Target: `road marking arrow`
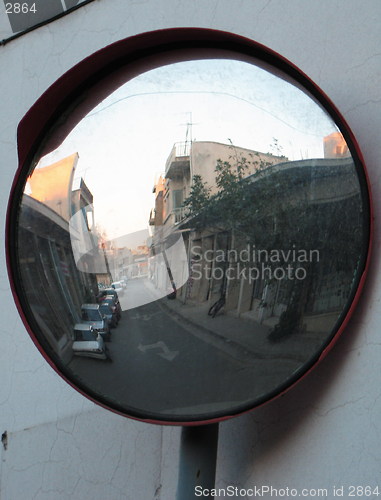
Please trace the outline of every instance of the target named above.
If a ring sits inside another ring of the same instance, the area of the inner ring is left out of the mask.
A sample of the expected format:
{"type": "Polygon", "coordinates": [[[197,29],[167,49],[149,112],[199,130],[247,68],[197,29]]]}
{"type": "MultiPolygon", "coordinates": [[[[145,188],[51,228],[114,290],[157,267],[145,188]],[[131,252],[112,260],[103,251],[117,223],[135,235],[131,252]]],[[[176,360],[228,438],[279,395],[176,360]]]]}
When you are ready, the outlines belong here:
{"type": "Polygon", "coordinates": [[[159,312],[161,311],[150,314],[146,314],[142,315],[141,316],[139,312],[135,314],[136,315],[130,317],[130,319],[135,320],[139,320],[148,321],[154,316],[161,313],[159,312]]]}
{"type": "Polygon", "coordinates": [[[145,345],[139,344],[138,349],[143,352],[146,352],[147,350],[154,349],[161,349],[162,352],[157,352],[156,354],[169,361],[173,361],[173,360],[179,353],[179,351],[171,351],[166,344],[162,341],[159,341],[153,344],[147,345],[145,345]]]}

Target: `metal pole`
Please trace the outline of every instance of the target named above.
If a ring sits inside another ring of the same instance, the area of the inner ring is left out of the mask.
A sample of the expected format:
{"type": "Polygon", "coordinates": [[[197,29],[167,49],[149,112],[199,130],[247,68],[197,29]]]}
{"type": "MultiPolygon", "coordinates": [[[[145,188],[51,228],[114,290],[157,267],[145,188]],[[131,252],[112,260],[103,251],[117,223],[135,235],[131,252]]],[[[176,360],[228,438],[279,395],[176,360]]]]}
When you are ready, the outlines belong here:
{"type": "MultiPolygon", "coordinates": [[[[218,439],[218,423],[208,425],[185,427],[182,428],[180,451],[180,459],[178,483],[176,500],[193,500],[204,497],[198,492],[214,489],[215,485],[216,463],[218,439]]],[[[214,496],[208,496],[208,498],[214,498],[214,496]]]]}

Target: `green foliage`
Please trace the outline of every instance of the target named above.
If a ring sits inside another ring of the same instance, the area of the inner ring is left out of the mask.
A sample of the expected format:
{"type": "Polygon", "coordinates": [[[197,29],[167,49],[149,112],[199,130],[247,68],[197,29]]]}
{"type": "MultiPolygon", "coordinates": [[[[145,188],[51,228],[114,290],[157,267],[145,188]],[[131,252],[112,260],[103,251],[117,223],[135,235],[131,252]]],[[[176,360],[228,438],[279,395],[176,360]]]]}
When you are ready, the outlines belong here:
{"type": "MultiPolygon", "coordinates": [[[[330,203],[310,203],[311,182],[319,182],[319,176],[326,177],[331,175],[334,183],[338,170],[337,166],[332,172],[329,167],[307,166],[283,169],[281,165],[272,165],[253,155],[250,160],[235,153],[228,161],[217,160],[215,170],[215,184],[218,191],[212,195],[211,190],[199,175],[194,177],[190,196],[186,199],[184,205],[188,207],[188,225],[200,231],[210,229],[214,231],[233,231],[237,237],[242,237],[250,244],[262,249],[289,248],[296,247],[304,250],[325,249],[322,258],[328,256],[337,263],[336,267],[344,270],[352,267],[353,255],[360,253],[361,237],[350,238],[362,230],[357,213],[359,201],[358,197],[330,203]],[[345,242],[355,239],[350,247],[345,242]],[[253,174],[247,175],[250,170],[253,174]]],[[[340,166],[342,172],[346,167],[340,166]]]]}
{"type": "Polygon", "coordinates": [[[211,189],[207,185],[206,183],[202,181],[202,177],[199,175],[194,175],[189,197],[184,201],[183,205],[189,209],[189,214],[192,218],[196,216],[205,209],[210,202],[210,193],[211,189]]]}
{"type": "MultiPolygon", "coordinates": [[[[351,183],[354,169],[352,162],[344,164],[304,162],[301,167],[299,162],[274,165],[254,153],[248,158],[238,154],[232,146],[233,154],[228,161],[217,160],[215,170],[215,194],[211,194],[211,190],[199,175],[194,177],[191,193],[185,202],[188,209],[188,227],[206,233],[224,232],[236,235],[234,239],[264,250],[297,248],[304,251],[319,250],[320,261],[303,265],[308,271],[307,279],[294,281],[289,291],[287,309],[281,316],[278,324],[270,334],[270,340],[276,342],[295,332],[303,330],[303,317],[309,299],[315,292],[315,287],[320,281],[316,276],[324,272],[328,279],[331,274],[344,273],[346,282],[341,285],[350,288],[356,264],[361,254],[362,230],[359,208],[361,204],[360,193],[355,190],[346,198],[336,197],[333,190],[326,193],[322,188],[332,189],[337,182],[351,183]]],[[[280,157],[281,149],[276,140],[273,147],[280,157]]],[[[273,265],[279,268],[279,261],[273,265]]]]}
{"type": "Polygon", "coordinates": [[[212,195],[210,188],[200,175],[194,175],[190,195],[184,202],[184,206],[188,208],[187,215],[194,229],[202,230],[209,226],[225,231],[234,229],[239,230],[239,226],[244,226],[253,222],[246,217],[252,218],[252,200],[245,184],[249,169],[258,173],[272,164],[263,160],[258,153],[250,154],[250,160],[238,153],[232,144],[231,148],[233,153],[229,158],[230,161],[217,160],[215,170],[215,184],[218,191],[212,195]]]}

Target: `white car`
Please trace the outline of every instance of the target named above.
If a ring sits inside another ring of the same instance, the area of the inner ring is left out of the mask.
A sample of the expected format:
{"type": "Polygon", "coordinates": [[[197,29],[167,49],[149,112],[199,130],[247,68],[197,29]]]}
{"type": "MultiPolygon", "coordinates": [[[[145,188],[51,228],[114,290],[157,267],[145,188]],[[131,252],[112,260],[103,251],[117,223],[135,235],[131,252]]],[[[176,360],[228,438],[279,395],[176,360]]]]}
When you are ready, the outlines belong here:
{"type": "Polygon", "coordinates": [[[116,291],[119,296],[122,296],[124,292],[124,290],[123,283],[121,281],[118,281],[111,283],[111,287],[116,291]]]}
{"type": "Polygon", "coordinates": [[[111,337],[110,326],[107,319],[101,313],[99,304],[81,304],[81,322],[88,325],[92,326],[94,330],[100,333],[104,341],[110,341],[111,337]]]}
{"type": "Polygon", "coordinates": [[[103,338],[98,332],[95,332],[92,326],[87,324],[79,323],[74,326],[74,337],[72,347],[74,355],[95,358],[95,359],[110,360],[106,348],[103,338]]]}

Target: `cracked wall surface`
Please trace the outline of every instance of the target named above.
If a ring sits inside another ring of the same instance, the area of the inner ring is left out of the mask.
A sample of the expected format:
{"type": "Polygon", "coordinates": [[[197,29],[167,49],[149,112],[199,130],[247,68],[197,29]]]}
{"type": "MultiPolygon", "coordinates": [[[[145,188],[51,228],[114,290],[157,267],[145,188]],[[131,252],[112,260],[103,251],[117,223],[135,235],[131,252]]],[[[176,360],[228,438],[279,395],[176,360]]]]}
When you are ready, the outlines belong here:
{"type": "Polygon", "coordinates": [[[1,498],[14,499],[28,498],[33,499],[103,499],[107,498],[118,499],[155,498],[154,492],[160,488],[160,472],[159,468],[161,449],[158,437],[159,428],[129,421],[96,408],[78,413],[72,416],[45,423],[10,433],[8,437],[9,447],[2,453],[2,479],[1,498]]]}
{"type": "MultiPolygon", "coordinates": [[[[204,27],[228,31],[254,39],[288,58],[317,83],[341,111],[356,137],[364,157],[372,187],[375,215],[374,248],[368,280],[358,307],[341,339],[323,362],[293,389],[277,400],[253,412],[220,424],[217,476],[217,486],[237,485],[246,488],[265,484],[280,488],[326,488],[333,499],[333,485],[379,485],[381,495],[381,339],[380,334],[381,306],[380,229],[379,218],[381,199],[381,142],[379,138],[381,127],[381,3],[377,0],[321,0],[237,0],[221,0],[207,1],[164,0],[157,9],[157,1],[100,0],[80,9],[74,13],[0,47],[1,122],[0,127],[1,170],[0,175],[0,216],[3,235],[9,193],[17,167],[16,129],[19,121],[36,100],[56,79],[82,59],[114,41],[150,30],[184,26],[204,27]]],[[[154,426],[128,420],[96,406],[67,385],[44,361],[23,327],[11,295],[5,263],[5,252],[3,244],[0,250],[0,373],[0,435],[7,431],[7,446],[1,445],[0,491],[2,500],[110,499],[175,499],[180,428],[154,426]]]]}

